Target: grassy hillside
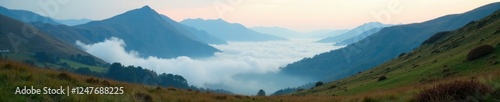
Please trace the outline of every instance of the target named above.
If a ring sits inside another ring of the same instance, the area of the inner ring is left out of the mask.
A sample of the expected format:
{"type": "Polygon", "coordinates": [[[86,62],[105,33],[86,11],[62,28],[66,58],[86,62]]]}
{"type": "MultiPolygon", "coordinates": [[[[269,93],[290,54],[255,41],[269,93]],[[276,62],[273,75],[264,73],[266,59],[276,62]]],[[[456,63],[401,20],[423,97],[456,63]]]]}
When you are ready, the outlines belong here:
{"type": "MultiPolygon", "coordinates": [[[[458,80],[476,80],[492,88],[499,94],[500,86],[500,53],[500,10],[481,20],[469,23],[464,27],[454,31],[439,33],[424,42],[421,46],[410,52],[403,54],[396,58],[376,67],[341,80],[335,81],[312,89],[300,91],[290,95],[295,96],[344,96],[353,97],[359,101],[365,99],[372,100],[391,101],[409,101],[414,99],[412,98],[423,90],[441,83],[452,82],[458,80]],[[468,55],[471,50],[482,45],[490,45],[494,47],[493,52],[477,59],[471,60],[467,60],[468,55]],[[387,78],[384,81],[379,78],[383,76],[387,78]]],[[[488,97],[500,97],[500,96],[485,96],[488,97]]]]}
{"type": "MultiPolygon", "coordinates": [[[[0,56],[0,57],[4,57],[7,59],[20,62],[27,60],[33,61],[34,65],[38,66],[39,67],[44,67],[53,68],[60,69],[58,68],[63,68],[66,66],[62,66],[59,64],[50,63],[44,62],[39,61],[30,54],[14,53],[5,53],[0,56]]],[[[107,71],[107,68],[105,68],[101,66],[93,66],[85,64],[71,60],[66,59],[62,58],[64,59],[60,59],[59,63],[66,63],[72,68],[88,68],[92,71],[102,73],[107,71]]]]}
{"type": "Polygon", "coordinates": [[[22,101],[26,101],[30,100],[35,101],[64,101],[68,102],[75,101],[142,101],[146,100],[157,101],[195,101],[218,100],[226,100],[228,101],[237,99],[239,100],[243,99],[252,100],[252,98],[243,96],[227,95],[215,94],[202,92],[198,92],[195,90],[185,90],[152,86],[145,86],[137,84],[131,84],[105,79],[100,79],[64,72],[41,68],[37,68],[23,64],[9,61],[0,61],[0,101],[9,102],[22,101]],[[50,87],[69,86],[74,87],[78,86],[83,87],[100,87],[109,86],[124,87],[124,94],[120,95],[73,95],[68,96],[64,95],[15,95],[14,93],[17,87],[22,87],[24,86],[34,86],[35,88],[50,87]]]}

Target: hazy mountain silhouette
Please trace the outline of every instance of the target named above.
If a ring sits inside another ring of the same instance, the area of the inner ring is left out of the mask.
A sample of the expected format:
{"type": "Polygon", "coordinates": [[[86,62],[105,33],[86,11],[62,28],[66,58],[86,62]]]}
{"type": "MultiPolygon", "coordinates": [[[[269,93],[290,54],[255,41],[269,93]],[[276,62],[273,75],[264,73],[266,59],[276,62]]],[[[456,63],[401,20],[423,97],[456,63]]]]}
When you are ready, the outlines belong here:
{"type": "Polygon", "coordinates": [[[278,27],[274,26],[276,27],[267,27],[259,26],[257,27],[253,27],[249,28],[251,29],[258,32],[269,34],[280,37],[289,38],[295,38],[302,37],[306,37],[306,35],[296,31],[291,30],[286,28],[278,27]]]}
{"type": "Polygon", "coordinates": [[[0,14],[1,14],[8,17],[12,18],[16,20],[21,21],[25,23],[34,22],[41,22],[55,25],[59,25],[61,23],[56,22],[50,18],[48,17],[42,16],[38,14],[29,11],[23,10],[16,10],[8,9],[4,7],[0,6],[0,14]]]}
{"type": "Polygon", "coordinates": [[[377,22],[368,22],[370,23],[366,23],[348,31],[348,32],[335,36],[322,39],[316,42],[329,43],[333,43],[342,41],[347,39],[352,38],[361,34],[366,31],[370,30],[374,28],[376,28],[389,26],[391,25],[384,24],[377,22]]]}
{"type": "Polygon", "coordinates": [[[93,20],[87,19],[67,19],[63,20],[53,19],[57,22],[65,25],[72,26],[73,26],[87,23],[93,20]]]}
{"type": "Polygon", "coordinates": [[[198,29],[206,31],[210,34],[218,38],[220,38],[227,41],[261,41],[280,40],[286,40],[286,39],[267,34],[260,33],[250,29],[240,24],[236,23],[229,23],[221,19],[210,20],[196,19],[187,19],[182,21],[181,22],[181,23],[195,28],[198,29]]]}
{"type": "Polygon", "coordinates": [[[374,28],[366,31],[358,35],[348,39],[342,41],[334,44],[336,46],[343,46],[351,44],[359,41],[371,35],[376,33],[384,28],[385,27],[380,27],[378,28],[374,28]]]}
{"type": "Polygon", "coordinates": [[[42,31],[30,25],[6,16],[0,15],[0,30],[0,49],[7,50],[11,52],[26,53],[31,53],[29,54],[40,52],[44,52],[52,54],[62,58],[68,58],[72,55],[80,54],[86,56],[93,56],[72,46],[71,45],[61,41],[54,38],[42,31]],[[27,28],[31,31],[26,31],[27,28]]]}
{"type": "Polygon", "coordinates": [[[184,25],[177,22],[164,15],[161,15],[166,21],[177,29],[178,29],[182,31],[186,31],[186,34],[192,34],[192,37],[191,35],[187,37],[190,37],[199,41],[204,42],[208,44],[227,44],[227,42],[221,39],[216,37],[209,34],[205,31],[196,29],[195,28],[184,25]]]}
{"type": "Polygon", "coordinates": [[[94,21],[81,25],[71,27],[63,25],[58,25],[58,26],[36,23],[33,24],[56,37],[69,43],[75,43],[78,39],[84,43],[94,43],[103,41],[107,38],[116,37],[123,39],[127,46],[125,47],[127,51],[133,50],[139,52],[143,56],[155,56],[163,58],[172,58],[180,56],[199,57],[213,56],[214,52],[218,52],[219,50],[200,41],[197,41],[195,36],[189,32],[183,29],[177,29],[178,27],[166,20],[155,11],[148,6],[145,6],[139,9],[135,9],[113,17],[99,21],[94,21]]]}
{"type": "Polygon", "coordinates": [[[306,58],[290,64],[283,68],[281,72],[292,75],[312,78],[321,79],[333,80],[345,77],[378,65],[398,56],[400,53],[408,52],[422,44],[422,42],[437,32],[454,30],[463,26],[472,21],[480,19],[487,16],[500,9],[500,3],[492,3],[465,13],[459,14],[448,15],[424,22],[411,24],[393,26],[385,28],[378,32],[360,41],[340,49],[335,50],[317,55],[311,58],[306,58]]]}
{"type": "Polygon", "coordinates": [[[347,32],[350,30],[348,29],[341,29],[339,30],[318,30],[305,33],[308,37],[315,38],[325,38],[333,36],[337,36],[347,32]]]}

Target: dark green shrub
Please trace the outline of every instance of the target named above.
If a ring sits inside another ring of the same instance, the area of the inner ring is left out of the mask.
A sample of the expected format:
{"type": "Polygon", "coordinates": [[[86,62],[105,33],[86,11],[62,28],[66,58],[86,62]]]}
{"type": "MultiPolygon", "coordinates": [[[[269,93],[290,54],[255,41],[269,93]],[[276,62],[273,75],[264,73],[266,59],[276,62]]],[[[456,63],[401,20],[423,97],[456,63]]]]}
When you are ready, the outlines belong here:
{"type": "Polygon", "coordinates": [[[482,57],[489,54],[493,52],[494,48],[493,46],[489,45],[482,45],[480,46],[475,48],[470,51],[469,52],[467,56],[467,60],[470,60],[468,61],[472,60],[482,57]]]}
{"type": "Polygon", "coordinates": [[[401,57],[405,55],[407,53],[401,53],[401,55],[400,53],[398,57],[401,57]]]}
{"type": "Polygon", "coordinates": [[[378,78],[378,81],[382,81],[388,78],[386,76],[382,76],[378,78]]]}
{"type": "Polygon", "coordinates": [[[266,94],[264,90],[260,89],[257,94],[257,96],[266,96],[266,94]]]}
{"type": "Polygon", "coordinates": [[[324,83],[320,81],[319,81],[315,84],[315,88],[316,87],[324,85],[324,83]]]}

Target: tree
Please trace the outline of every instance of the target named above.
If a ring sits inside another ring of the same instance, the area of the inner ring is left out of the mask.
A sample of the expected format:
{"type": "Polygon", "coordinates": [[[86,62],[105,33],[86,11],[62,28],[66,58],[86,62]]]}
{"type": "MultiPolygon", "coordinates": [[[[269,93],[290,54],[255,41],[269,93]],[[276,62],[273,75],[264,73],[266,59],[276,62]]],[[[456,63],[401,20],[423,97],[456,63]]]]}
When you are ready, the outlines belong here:
{"type": "Polygon", "coordinates": [[[32,57],[34,57],[40,62],[46,62],[50,63],[57,64],[57,61],[58,63],[60,59],[59,58],[54,56],[54,55],[44,52],[36,52],[34,56],[32,57]]]}
{"type": "Polygon", "coordinates": [[[169,87],[186,88],[189,88],[189,86],[186,79],[179,75],[176,75],[163,73],[159,75],[160,80],[161,78],[161,83],[160,83],[162,86],[169,87]]]}
{"type": "Polygon", "coordinates": [[[257,96],[266,96],[266,94],[264,90],[260,89],[257,94],[257,96]]]}
{"type": "Polygon", "coordinates": [[[85,64],[93,66],[95,66],[101,63],[99,63],[99,62],[95,60],[92,56],[88,55],[85,55],[78,54],[74,55],[71,55],[70,58],[71,60],[85,64]]]}
{"type": "Polygon", "coordinates": [[[318,81],[315,85],[315,87],[322,86],[324,83],[320,81],[318,81]]]}
{"type": "Polygon", "coordinates": [[[91,70],[87,67],[80,67],[82,68],[77,68],[79,69],[75,70],[75,74],[76,73],[84,75],[91,75],[92,74],[91,70]]]}

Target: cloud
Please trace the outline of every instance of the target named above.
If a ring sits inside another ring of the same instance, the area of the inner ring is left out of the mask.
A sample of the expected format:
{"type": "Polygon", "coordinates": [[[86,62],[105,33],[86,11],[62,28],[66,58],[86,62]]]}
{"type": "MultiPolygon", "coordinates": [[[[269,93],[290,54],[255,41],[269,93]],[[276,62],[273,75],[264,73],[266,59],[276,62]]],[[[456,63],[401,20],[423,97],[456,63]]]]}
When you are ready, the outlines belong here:
{"type": "Polygon", "coordinates": [[[265,42],[231,42],[227,45],[211,45],[223,51],[215,54],[213,57],[199,59],[195,59],[183,56],[170,59],[165,59],[152,56],[144,58],[139,57],[139,53],[135,51],[125,51],[126,45],[123,40],[113,37],[102,42],[91,44],[85,44],[78,41],[75,43],[87,52],[96,56],[108,62],[119,62],[125,65],[141,66],[155,71],[158,73],[171,73],[181,75],[187,79],[189,84],[200,87],[217,88],[222,88],[238,94],[254,94],[260,89],[266,90],[269,94],[282,88],[299,86],[305,83],[315,81],[277,74],[280,70],[279,68],[289,63],[324,52],[337,48],[329,44],[313,43],[309,43],[314,40],[275,41],[265,42]]]}

